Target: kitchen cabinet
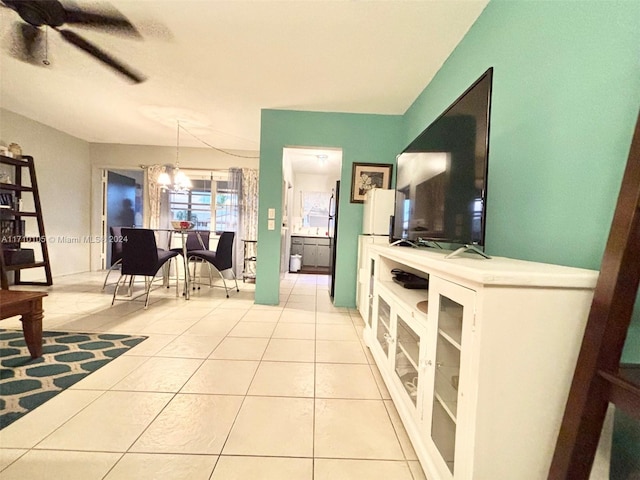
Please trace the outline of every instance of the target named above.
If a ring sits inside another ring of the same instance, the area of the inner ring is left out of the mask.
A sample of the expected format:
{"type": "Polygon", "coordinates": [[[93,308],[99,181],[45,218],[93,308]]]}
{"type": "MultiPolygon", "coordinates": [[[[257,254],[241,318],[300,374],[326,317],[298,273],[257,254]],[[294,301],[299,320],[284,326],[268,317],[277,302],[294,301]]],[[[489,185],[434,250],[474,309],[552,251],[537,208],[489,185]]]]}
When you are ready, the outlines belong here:
{"type": "Polygon", "coordinates": [[[293,236],[291,243],[291,255],[297,254],[302,255],[302,267],[310,267],[314,268],[321,267],[330,267],[330,239],[325,237],[303,237],[293,236]]]}

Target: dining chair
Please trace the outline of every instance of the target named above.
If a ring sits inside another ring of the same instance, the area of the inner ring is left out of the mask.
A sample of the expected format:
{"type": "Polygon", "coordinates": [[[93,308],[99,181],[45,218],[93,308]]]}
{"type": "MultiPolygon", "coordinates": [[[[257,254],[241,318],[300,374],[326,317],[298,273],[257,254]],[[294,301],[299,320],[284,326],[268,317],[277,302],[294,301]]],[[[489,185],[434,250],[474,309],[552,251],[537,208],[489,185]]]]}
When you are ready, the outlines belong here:
{"type": "MultiPolygon", "coordinates": [[[[189,252],[195,250],[208,250],[210,237],[210,231],[191,231],[187,232],[186,239],[186,251],[189,252]]],[[[176,247],[171,249],[178,252],[179,254],[183,254],[183,247],[176,247]]]]}
{"type": "Polygon", "coordinates": [[[109,227],[110,235],[111,255],[110,264],[105,277],[102,289],[103,291],[106,287],[110,272],[120,267],[122,260],[122,228],[124,227],[119,226],[113,227],[109,227]]]}
{"type": "MultiPolygon", "coordinates": [[[[169,266],[170,259],[178,257],[178,252],[169,250],[161,250],[157,248],[155,233],[152,229],[132,228],[122,228],[122,234],[126,241],[122,242],[122,252],[121,275],[116,284],[112,301],[114,305],[121,280],[124,287],[126,277],[129,276],[129,296],[131,296],[131,290],[135,276],[145,276],[145,293],[146,297],[144,308],[148,307],[150,291],[155,277],[160,269],[164,266],[169,266]]],[[[176,276],[176,296],[180,295],[177,288],[179,283],[176,276]]]]}
{"type": "MultiPolygon", "coordinates": [[[[223,272],[230,271],[236,287],[236,291],[239,292],[237,279],[233,270],[233,246],[235,233],[227,231],[221,234],[215,251],[207,250],[193,250],[188,253],[188,260],[196,262],[206,262],[209,268],[209,286],[214,287],[212,276],[212,268],[216,270],[222,280],[225,289],[226,297],[229,298],[229,292],[223,272]]],[[[192,283],[192,289],[200,288],[200,279],[202,275],[202,267],[196,281],[195,268],[194,264],[194,280],[192,283]]]]}

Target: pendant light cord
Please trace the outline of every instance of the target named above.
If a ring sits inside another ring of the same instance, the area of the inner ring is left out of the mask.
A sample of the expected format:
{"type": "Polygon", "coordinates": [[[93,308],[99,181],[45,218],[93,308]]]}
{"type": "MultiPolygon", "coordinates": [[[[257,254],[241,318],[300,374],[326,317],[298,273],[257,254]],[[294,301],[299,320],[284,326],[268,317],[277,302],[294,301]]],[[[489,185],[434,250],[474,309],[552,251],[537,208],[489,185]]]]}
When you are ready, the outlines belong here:
{"type": "Polygon", "coordinates": [[[178,129],[181,129],[203,144],[212,149],[225,154],[236,157],[243,158],[256,159],[261,157],[255,156],[236,154],[223,149],[221,149],[210,144],[198,137],[188,130],[183,126],[180,126],[179,121],[178,122],[178,129]]]}
{"type": "Polygon", "coordinates": [[[176,150],[176,166],[179,170],[179,152],[180,132],[180,122],[181,121],[177,120],[177,131],[176,150]]]}

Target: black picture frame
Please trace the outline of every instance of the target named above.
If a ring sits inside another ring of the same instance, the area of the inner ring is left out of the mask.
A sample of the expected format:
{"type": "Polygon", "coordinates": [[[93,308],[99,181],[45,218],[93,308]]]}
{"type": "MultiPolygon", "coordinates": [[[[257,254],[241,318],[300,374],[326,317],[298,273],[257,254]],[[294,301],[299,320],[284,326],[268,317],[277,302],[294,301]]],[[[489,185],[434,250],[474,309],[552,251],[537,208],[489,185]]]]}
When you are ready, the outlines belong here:
{"type": "Polygon", "coordinates": [[[352,169],[352,177],[351,194],[350,203],[364,203],[364,198],[367,191],[373,188],[379,188],[390,189],[393,170],[393,164],[359,163],[354,163],[352,169]]]}

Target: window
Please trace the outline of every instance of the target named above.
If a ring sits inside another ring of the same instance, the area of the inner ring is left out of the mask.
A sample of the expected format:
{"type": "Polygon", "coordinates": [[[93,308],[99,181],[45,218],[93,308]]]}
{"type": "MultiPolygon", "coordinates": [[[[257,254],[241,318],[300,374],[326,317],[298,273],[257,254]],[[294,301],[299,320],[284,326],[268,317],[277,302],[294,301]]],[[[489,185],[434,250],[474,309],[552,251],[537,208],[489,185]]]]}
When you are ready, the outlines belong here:
{"type": "Polygon", "coordinates": [[[193,188],[187,192],[170,192],[170,203],[171,217],[175,220],[180,220],[193,221],[195,228],[205,230],[210,229],[211,223],[211,180],[197,180],[192,180],[193,188]]]}
{"type": "Polygon", "coordinates": [[[225,181],[216,181],[215,208],[215,231],[219,232],[226,231],[237,231],[239,214],[238,209],[238,194],[237,190],[233,189],[229,182],[225,181]]]}
{"type": "Polygon", "coordinates": [[[238,223],[238,192],[230,186],[230,182],[208,178],[198,178],[190,173],[186,173],[191,177],[193,188],[187,192],[170,192],[169,198],[171,218],[175,220],[184,220],[193,222],[196,229],[208,230],[217,232],[226,231],[236,231],[238,223]],[[212,206],[212,197],[215,202],[212,206]]]}
{"type": "Polygon", "coordinates": [[[303,202],[303,226],[308,227],[326,229],[329,221],[329,210],[331,199],[331,192],[313,192],[305,191],[302,192],[303,202]]]}

